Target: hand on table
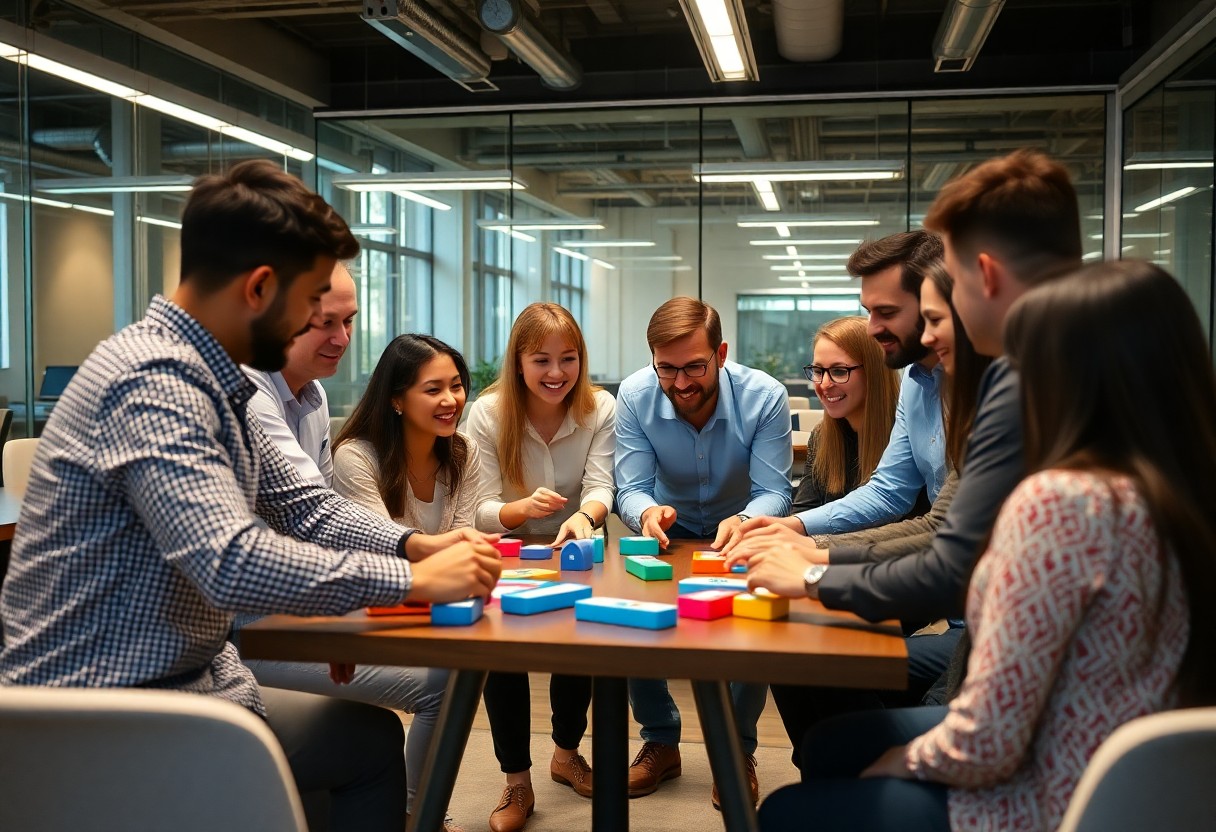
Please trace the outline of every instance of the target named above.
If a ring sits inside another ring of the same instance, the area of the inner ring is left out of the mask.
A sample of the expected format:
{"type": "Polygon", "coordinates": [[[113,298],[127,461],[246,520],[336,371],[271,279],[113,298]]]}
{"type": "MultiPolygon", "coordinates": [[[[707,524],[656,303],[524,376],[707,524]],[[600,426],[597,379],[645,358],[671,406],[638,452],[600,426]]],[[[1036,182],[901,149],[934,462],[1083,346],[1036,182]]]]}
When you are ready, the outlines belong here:
{"type": "Polygon", "coordinates": [[[885,752],[873,763],[860,773],[859,777],[863,778],[886,777],[892,777],[902,779],[914,779],[912,772],[908,769],[906,761],[906,745],[893,746],[885,752]]]}
{"type": "Polygon", "coordinates": [[[749,590],[763,588],[777,595],[794,598],[806,597],[806,586],[803,576],[808,564],[800,553],[794,549],[794,544],[789,542],[779,542],[766,549],[752,555],[747,563],[747,582],[749,590]]]}
{"type": "Polygon", "coordinates": [[[592,538],[594,530],[592,525],[585,515],[580,512],[576,512],[562,524],[550,546],[556,547],[567,539],[579,540],[592,538]]]}
{"type": "Polygon", "coordinates": [[[490,544],[498,541],[502,535],[494,534],[486,534],[465,526],[464,528],[454,529],[442,534],[434,535],[415,533],[408,538],[406,546],[407,559],[416,563],[428,557],[461,541],[490,544]]]}
{"type": "Polygon", "coordinates": [[[720,550],[724,554],[728,554],[739,543],[742,538],[752,531],[777,525],[784,526],[794,531],[804,533],[804,528],[799,520],[795,517],[778,518],[778,517],[759,516],[743,521],[739,521],[738,517],[729,519],[719,526],[718,538],[714,542],[713,548],[720,550]],[[722,527],[733,519],[734,523],[723,541],[722,527]]]}
{"type": "Polygon", "coordinates": [[[486,540],[463,539],[413,565],[413,585],[408,599],[436,603],[449,603],[473,597],[488,597],[496,584],[502,568],[501,559],[497,550],[486,540]]]}
{"type": "MultiPolygon", "coordinates": [[[[798,554],[803,560],[803,570],[808,564],[828,563],[827,550],[818,549],[812,540],[778,521],[752,530],[727,550],[726,565],[728,569],[739,563],[746,565],[750,572],[752,559],[759,554],[781,546],[798,554]]],[[[762,519],[770,518],[754,518],[747,523],[762,519]]]]}
{"type": "Polygon", "coordinates": [[[666,548],[671,542],[665,532],[676,522],[677,512],[672,506],[658,505],[646,509],[641,516],[641,535],[656,538],[662,548],[666,548]]]}

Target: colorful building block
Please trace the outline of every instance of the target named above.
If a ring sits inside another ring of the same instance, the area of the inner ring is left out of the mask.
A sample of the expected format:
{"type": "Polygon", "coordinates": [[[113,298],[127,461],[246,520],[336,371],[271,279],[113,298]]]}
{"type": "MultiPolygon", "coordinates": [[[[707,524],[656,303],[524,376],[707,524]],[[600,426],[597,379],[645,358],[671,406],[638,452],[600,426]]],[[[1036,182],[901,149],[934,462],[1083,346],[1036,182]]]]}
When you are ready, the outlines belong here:
{"type": "Polygon", "coordinates": [[[677,609],[675,605],[651,602],[644,602],[615,598],[588,598],[575,602],[575,616],[577,620],[656,630],[674,627],[677,622],[677,609]]]}
{"type": "Polygon", "coordinates": [[[530,615],[555,610],[573,607],[578,600],[591,597],[593,588],[584,584],[568,583],[554,583],[547,586],[504,595],[499,600],[504,613],[519,615],[530,615]]]}
{"type": "Polygon", "coordinates": [[[436,604],[431,607],[431,623],[435,626],[465,626],[472,625],[482,617],[484,611],[485,601],[481,598],[474,598],[446,604],[436,604]]]}
{"type": "Polygon", "coordinates": [[[692,558],[692,574],[728,574],[725,556],[720,553],[712,551],[694,551],[692,558]]]}
{"type": "Polygon", "coordinates": [[[654,556],[659,554],[659,546],[657,538],[641,536],[630,536],[619,538],[619,551],[621,555],[647,555],[654,556]]]}
{"type": "Polygon", "coordinates": [[[732,590],[704,590],[678,596],[678,616],[703,620],[711,620],[731,616],[733,612],[733,598],[740,593],[732,590]]]}
{"type": "Polygon", "coordinates": [[[758,590],[757,594],[743,593],[735,596],[733,600],[733,616],[740,617],[765,620],[775,620],[788,617],[789,611],[789,599],[758,590]]]}
{"type": "Polygon", "coordinates": [[[678,582],[679,591],[680,595],[706,590],[733,590],[740,593],[747,592],[747,584],[746,579],[717,576],[698,576],[683,579],[678,582]]]}
{"type": "Polygon", "coordinates": [[[669,580],[673,579],[673,571],[671,563],[664,561],[652,556],[626,556],[625,561],[625,567],[627,572],[646,581],[669,580]]]}
{"type": "Polygon", "coordinates": [[[566,571],[588,571],[592,569],[594,562],[594,543],[591,539],[569,540],[562,546],[560,560],[561,570],[566,571]]]}
{"type": "Polygon", "coordinates": [[[519,557],[524,560],[548,560],[554,557],[554,550],[550,546],[532,544],[522,547],[519,557]]]}
{"type": "Polygon", "coordinates": [[[745,574],[748,570],[747,565],[743,563],[736,563],[731,569],[731,573],[738,574],[745,574]]]}
{"type": "Polygon", "coordinates": [[[518,539],[508,538],[503,538],[493,544],[498,551],[501,557],[521,557],[522,541],[518,539]]]}
{"type": "Polygon", "coordinates": [[[593,543],[594,548],[593,563],[600,563],[604,562],[605,552],[605,536],[596,536],[591,539],[593,543]]]}
{"type": "Polygon", "coordinates": [[[511,580],[522,580],[555,581],[559,576],[559,572],[555,570],[535,568],[520,568],[518,569],[506,569],[501,572],[500,578],[511,580]]]}
{"type": "Polygon", "coordinates": [[[367,608],[367,614],[375,616],[400,615],[424,615],[429,613],[431,609],[431,604],[427,602],[406,601],[401,604],[389,606],[376,606],[367,608]]]}
{"type": "Polygon", "coordinates": [[[523,579],[509,579],[500,579],[491,593],[491,600],[499,598],[503,595],[547,585],[552,582],[539,580],[523,579]]]}

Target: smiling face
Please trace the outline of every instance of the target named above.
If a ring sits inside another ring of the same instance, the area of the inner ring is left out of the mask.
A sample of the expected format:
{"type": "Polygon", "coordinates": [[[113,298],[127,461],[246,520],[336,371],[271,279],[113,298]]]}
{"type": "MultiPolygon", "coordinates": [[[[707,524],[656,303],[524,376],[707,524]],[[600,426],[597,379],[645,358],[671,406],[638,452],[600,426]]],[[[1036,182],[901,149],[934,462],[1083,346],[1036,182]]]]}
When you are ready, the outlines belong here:
{"type": "Polygon", "coordinates": [[[955,369],[955,338],[952,312],[947,299],[943,297],[931,280],[925,279],[921,289],[921,312],[925,326],[921,341],[928,348],[934,351],[947,374],[953,376],[955,369]]]}
{"type": "Polygon", "coordinates": [[[292,391],[298,395],[300,388],[315,379],[328,378],[336,373],[339,362],[349,345],[354,318],[358,310],[355,284],[345,267],[339,264],[333,270],[330,290],[322,297],[320,320],[296,339],[289,350],[283,375],[292,391]]]}
{"type": "Polygon", "coordinates": [[[277,372],[286,365],[289,350],[295,341],[320,321],[322,297],[329,291],[335,260],[318,255],[311,269],[299,273],[285,285],[276,279],[276,293],[264,312],[252,321],[250,332],[250,357],[247,363],[255,369],[270,372],[277,372]]]}
{"type": "Polygon", "coordinates": [[[726,354],[726,343],[722,344],[716,352],[711,348],[707,333],[703,330],[698,330],[692,334],[655,348],[653,352],[653,363],[660,374],[667,368],[699,368],[705,364],[704,376],[690,377],[685,370],[678,372],[675,378],[659,378],[660,387],[672,403],[677,413],[683,418],[693,424],[706,421],[716,405],[718,390],[718,371],[726,354]]]}
{"type": "Polygon", "coordinates": [[[846,382],[834,382],[826,371],[821,380],[814,383],[815,392],[822,404],[826,415],[835,419],[847,419],[864,411],[866,396],[865,372],[860,361],[855,359],[829,338],[821,336],[815,341],[812,365],[829,370],[834,367],[855,367],[846,382]]]}
{"type": "Polygon", "coordinates": [[[869,333],[883,349],[885,365],[893,369],[899,369],[924,358],[929,352],[920,342],[923,325],[916,296],[903,289],[901,265],[895,265],[861,278],[861,303],[869,312],[869,333]]]}
{"type": "Polygon", "coordinates": [[[438,354],[420,368],[415,383],[392,399],[394,407],[401,411],[407,430],[431,434],[437,437],[449,437],[454,434],[466,401],[467,394],[455,363],[449,355],[438,354]]]}
{"type": "Polygon", "coordinates": [[[548,405],[557,405],[563,402],[574,387],[580,375],[580,363],[578,349],[555,331],[546,338],[535,351],[521,354],[518,359],[521,375],[529,395],[548,405]]]}

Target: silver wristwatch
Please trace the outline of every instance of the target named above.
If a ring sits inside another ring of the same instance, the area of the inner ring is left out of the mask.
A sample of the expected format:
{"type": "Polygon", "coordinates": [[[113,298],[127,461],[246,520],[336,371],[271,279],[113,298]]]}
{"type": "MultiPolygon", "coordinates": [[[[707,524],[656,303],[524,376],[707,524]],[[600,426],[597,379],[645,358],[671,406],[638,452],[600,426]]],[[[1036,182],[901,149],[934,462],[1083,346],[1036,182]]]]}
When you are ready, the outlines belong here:
{"type": "Polygon", "coordinates": [[[819,590],[818,585],[828,568],[828,564],[814,564],[807,567],[803,574],[804,585],[807,597],[817,600],[819,595],[819,590]]]}

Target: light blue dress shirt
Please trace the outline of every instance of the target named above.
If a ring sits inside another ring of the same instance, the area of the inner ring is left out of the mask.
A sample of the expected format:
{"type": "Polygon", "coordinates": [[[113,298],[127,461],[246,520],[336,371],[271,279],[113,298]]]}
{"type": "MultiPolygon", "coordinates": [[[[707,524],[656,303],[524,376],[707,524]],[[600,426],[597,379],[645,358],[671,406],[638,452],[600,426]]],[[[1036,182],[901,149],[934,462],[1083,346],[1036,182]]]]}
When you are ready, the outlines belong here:
{"type": "Polygon", "coordinates": [[[925,487],[930,501],[935,500],[948,475],[941,396],[944,371],[939,363],[931,372],[915,363],[909,366],[902,384],[889,443],[872,477],[864,484],[840,499],[797,515],[810,535],[846,533],[899,520],[914,507],[920,488],[925,487]]]}
{"type": "Polygon", "coordinates": [[[783,516],[791,506],[789,479],[792,462],[791,425],[787,393],[782,385],[767,374],[728,361],[718,371],[719,395],[715,410],[701,432],[677,416],[674,406],[663,392],[653,367],[648,366],[627,377],[620,386],[617,398],[615,473],[618,512],[627,526],[640,530],[642,512],[655,505],[669,505],[676,509],[678,525],[707,537],[715,536],[719,522],[737,513],[783,516]]]}

